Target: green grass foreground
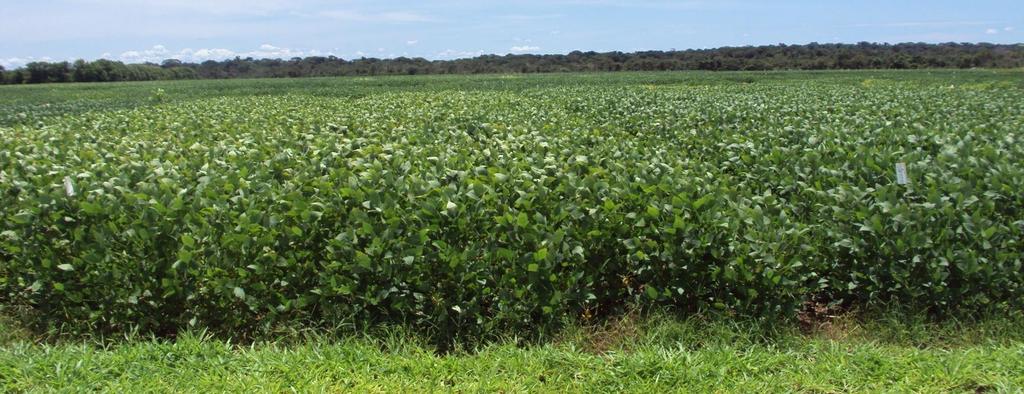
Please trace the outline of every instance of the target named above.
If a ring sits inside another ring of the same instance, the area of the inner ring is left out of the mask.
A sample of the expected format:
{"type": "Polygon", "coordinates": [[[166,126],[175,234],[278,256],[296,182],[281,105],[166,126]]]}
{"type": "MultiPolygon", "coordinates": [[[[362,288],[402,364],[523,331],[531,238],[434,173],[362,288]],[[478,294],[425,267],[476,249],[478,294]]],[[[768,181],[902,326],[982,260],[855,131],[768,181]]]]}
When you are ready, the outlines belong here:
{"type": "Polygon", "coordinates": [[[63,391],[158,392],[423,392],[444,391],[469,392],[796,392],[1020,392],[1024,387],[1024,329],[1019,319],[962,324],[936,324],[885,322],[865,323],[839,322],[806,334],[794,329],[768,330],[743,324],[687,322],[665,319],[626,319],[595,328],[577,328],[537,345],[517,345],[514,339],[469,350],[458,350],[443,356],[399,331],[344,339],[318,338],[240,346],[193,333],[172,341],[130,339],[103,346],[85,342],[50,344],[34,343],[11,327],[0,327],[0,392],[63,391]]]}

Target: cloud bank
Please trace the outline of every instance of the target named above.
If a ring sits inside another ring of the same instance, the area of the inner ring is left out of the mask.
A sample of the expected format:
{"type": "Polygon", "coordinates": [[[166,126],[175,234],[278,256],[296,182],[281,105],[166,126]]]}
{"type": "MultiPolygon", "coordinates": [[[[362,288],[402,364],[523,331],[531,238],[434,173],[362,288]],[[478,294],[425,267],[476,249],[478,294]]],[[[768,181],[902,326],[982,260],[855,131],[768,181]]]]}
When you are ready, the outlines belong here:
{"type": "Polygon", "coordinates": [[[515,53],[523,53],[537,51],[541,49],[541,48],[537,46],[524,45],[522,46],[514,46],[510,48],[510,52],[515,53]]]}

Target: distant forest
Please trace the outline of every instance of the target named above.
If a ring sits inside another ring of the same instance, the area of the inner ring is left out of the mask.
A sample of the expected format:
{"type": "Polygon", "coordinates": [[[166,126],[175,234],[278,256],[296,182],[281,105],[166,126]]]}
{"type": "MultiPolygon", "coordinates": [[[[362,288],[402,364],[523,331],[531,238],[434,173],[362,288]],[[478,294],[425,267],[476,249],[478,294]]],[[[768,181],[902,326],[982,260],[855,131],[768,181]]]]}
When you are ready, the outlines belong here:
{"type": "Polygon", "coordinates": [[[347,60],[335,57],[309,57],[286,60],[242,58],[198,63],[186,63],[172,58],[160,63],[129,64],[108,60],[61,62],[35,62],[13,70],[0,69],[0,81],[4,84],[25,84],[71,82],[98,82],[195,79],[256,78],[290,78],[305,77],[440,74],[521,73],[631,71],[701,70],[720,71],[763,70],[892,69],[947,68],[1007,68],[1024,67],[1024,44],[949,43],[939,44],[912,43],[892,44],[861,43],[855,44],[824,44],[813,43],[805,45],[774,45],[674,51],[612,52],[603,53],[575,51],[566,55],[488,55],[465,59],[432,61],[421,58],[398,58],[388,59],[366,58],[347,60]]]}

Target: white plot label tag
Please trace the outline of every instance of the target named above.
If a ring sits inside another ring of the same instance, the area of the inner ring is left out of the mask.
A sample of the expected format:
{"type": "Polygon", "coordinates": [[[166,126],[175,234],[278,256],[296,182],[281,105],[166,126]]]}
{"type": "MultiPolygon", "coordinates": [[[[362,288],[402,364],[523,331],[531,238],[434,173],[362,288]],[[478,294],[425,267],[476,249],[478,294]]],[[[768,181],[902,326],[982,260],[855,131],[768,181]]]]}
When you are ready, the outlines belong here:
{"type": "Polygon", "coordinates": [[[64,180],[64,185],[67,197],[71,197],[75,196],[75,191],[74,186],[70,177],[65,177],[64,180]]]}
{"type": "Polygon", "coordinates": [[[901,162],[900,163],[896,163],[895,167],[897,184],[901,185],[905,185],[909,183],[907,172],[906,164],[901,162]]]}

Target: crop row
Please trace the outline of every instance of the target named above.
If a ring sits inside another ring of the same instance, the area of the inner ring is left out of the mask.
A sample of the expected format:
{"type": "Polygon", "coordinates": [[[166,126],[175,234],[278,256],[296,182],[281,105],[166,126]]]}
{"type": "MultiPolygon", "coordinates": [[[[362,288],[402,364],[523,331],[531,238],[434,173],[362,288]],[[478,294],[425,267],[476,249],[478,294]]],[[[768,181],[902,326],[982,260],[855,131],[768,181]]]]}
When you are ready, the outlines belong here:
{"type": "Polygon", "coordinates": [[[402,323],[442,333],[474,335],[551,326],[566,317],[585,319],[620,312],[626,305],[663,306],[683,313],[712,308],[753,315],[791,315],[809,298],[860,306],[893,302],[941,311],[1020,306],[1024,296],[1024,171],[1023,90],[900,84],[841,86],[818,80],[810,82],[696,86],[550,87],[514,92],[405,92],[345,98],[296,95],[212,98],[82,114],[0,129],[0,302],[30,306],[49,323],[118,331],[136,326],[163,334],[198,325],[225,332],[270,330],[281,324],[402,323]],[[893,168],[898,161],[908,165],[910,184],[897,185],[893,168]]]}

